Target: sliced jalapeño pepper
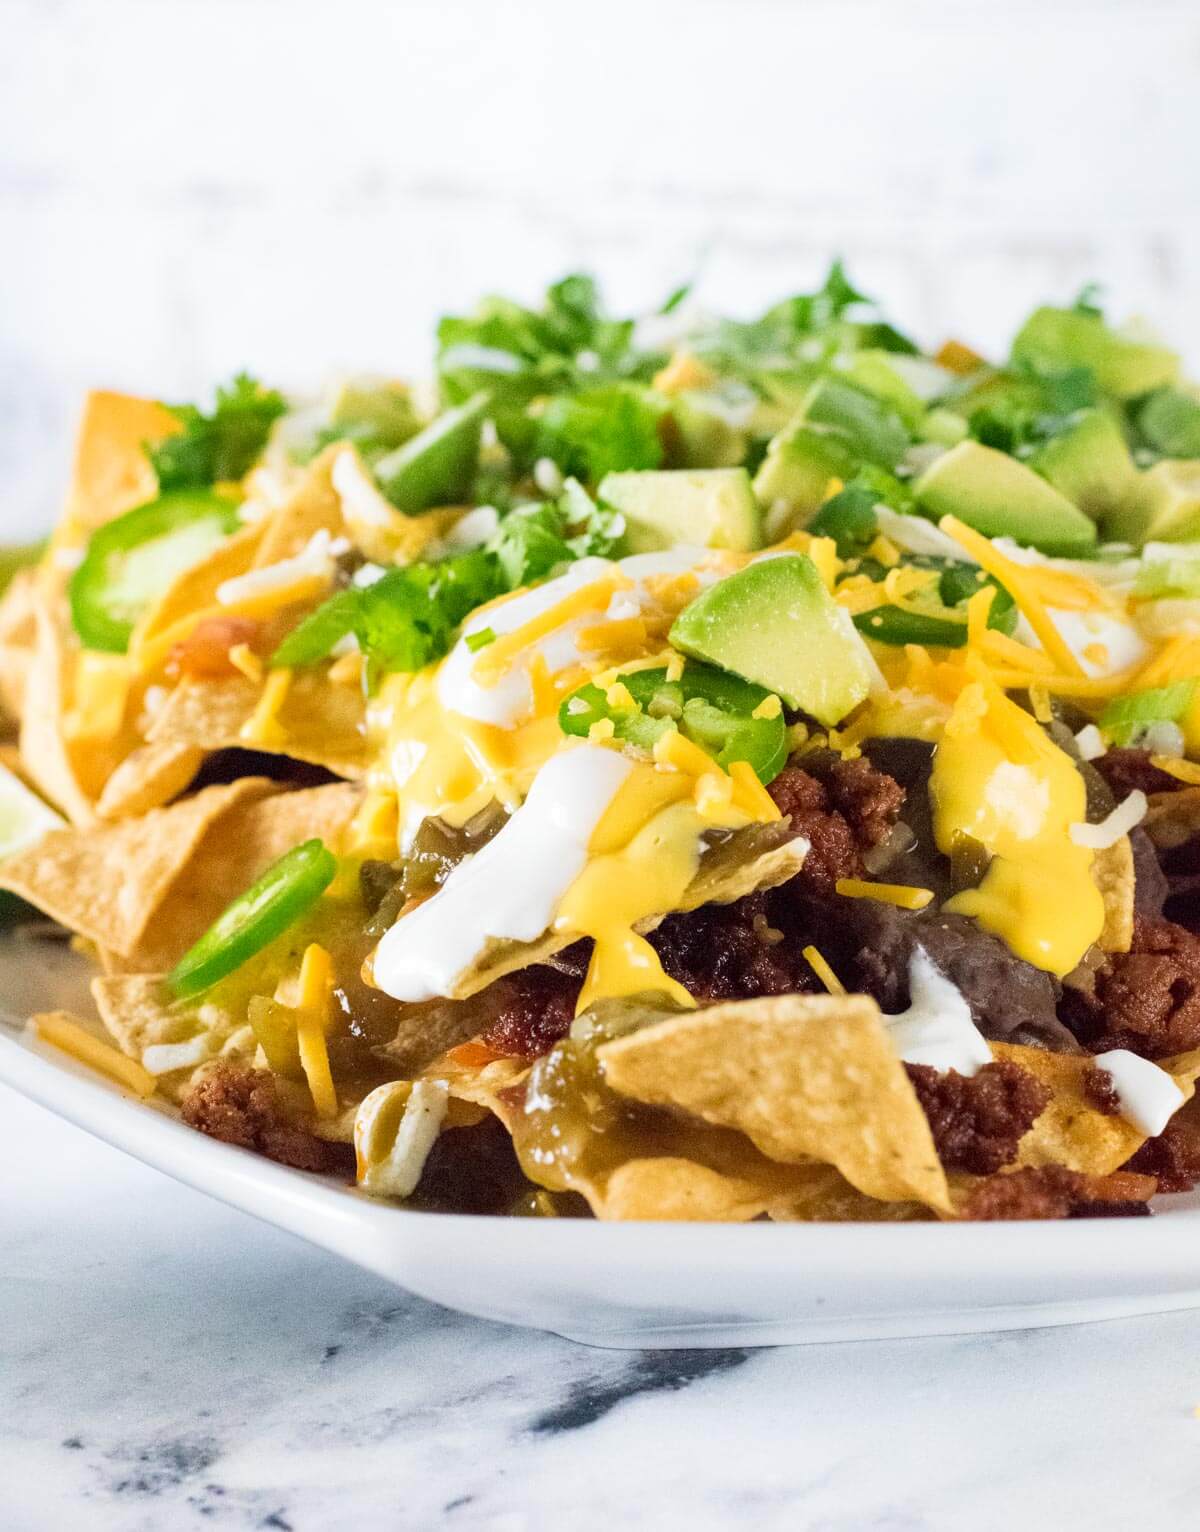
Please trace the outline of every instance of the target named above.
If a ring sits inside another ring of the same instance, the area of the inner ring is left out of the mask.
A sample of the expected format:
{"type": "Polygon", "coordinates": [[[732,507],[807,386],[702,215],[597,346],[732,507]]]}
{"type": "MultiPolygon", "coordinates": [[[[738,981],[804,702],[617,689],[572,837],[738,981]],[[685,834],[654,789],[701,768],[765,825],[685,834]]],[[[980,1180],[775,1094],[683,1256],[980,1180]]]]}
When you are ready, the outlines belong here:
{"type": "Polygon", "coordinates": [[[647,751],[673,727],[726,768],[736,760],[746,761],[765,784],[773,780],[786,761],[786,726],[781,710],[773,717],[754,718],[753,713],[771,694],[765,689],[699,662],[688,662],[680,681],[667,681],[665,669],[648,669],[621,675],[619,681],[629,693],[633,704],[611,704],[604,689],[591,682],[581,687],[564,700],[559,712],[560,727],[568,734],[585,738],[594,724],[607,720],[613,723],[613,737],[647,751]]]}
{"type": "Polygon", "coordinates": [[[316,838],[295,847],[270,866],[251,887],[235,899],[176,965],[167,978],[168,987],[181,998],[197,995],[240,967],[296,921],[316,901],[333,880],[337,870],[336,857],[316,838]]]}
{"type": "Polygon", "coordinates": [[[73,624],[82,642],[87,648],[117,653],[126,652],[136,619],[167,589],[177,576],[204,557],[239,525],[237,502],[206,490],[177,490],[163,495],[102,526],[91,536],[84,558],[70,579],[69,593],[73,624]]]}
{"type": "Polygon", "coordinates": [[[894,646],[910,644],[954,648],[965,644],[967,636],[966,601],[990,584],[995,592],[988,613],[987,627],[1011,636],[1016,626],[1017,610],[1011,594],[975,566],[925,557],[905,561],[913,566],[940,570],[936,601],[931,601],[927,612],[885,604],[856,615],[853,620],[860,632],[874,641],[894,646]]]}

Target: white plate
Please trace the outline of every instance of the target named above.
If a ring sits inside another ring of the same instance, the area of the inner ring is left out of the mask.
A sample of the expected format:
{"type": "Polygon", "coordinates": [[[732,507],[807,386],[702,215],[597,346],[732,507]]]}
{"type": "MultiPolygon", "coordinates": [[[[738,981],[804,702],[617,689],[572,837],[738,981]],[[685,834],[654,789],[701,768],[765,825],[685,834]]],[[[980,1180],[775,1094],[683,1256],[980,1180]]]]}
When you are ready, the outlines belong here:
{"type": "MultiPolygon", "coordinates": [[[[505,1219],[413,1212],[372,1202],[346,1186],[284,1167],[205,1137],[177,1121],[168,1108],[136,1100],[50,1046],[0,1027],[0,1080],[57,1114],[170,1176],[339,1255],[426,1298],[481,1317],[552,1331],[589,1344],[614,1347],[718,1347],[894,1337],[1040,1327],[1200,1306],[1200,1194],[1167,1200],[1168,1210],[1151,1219],[955,1225],[602,1224],[584,1220],[505,1219]]],[[[0,959],[8,1004],[37,1009],[47,970],[27,949],[20,965],[0,959]]]]}

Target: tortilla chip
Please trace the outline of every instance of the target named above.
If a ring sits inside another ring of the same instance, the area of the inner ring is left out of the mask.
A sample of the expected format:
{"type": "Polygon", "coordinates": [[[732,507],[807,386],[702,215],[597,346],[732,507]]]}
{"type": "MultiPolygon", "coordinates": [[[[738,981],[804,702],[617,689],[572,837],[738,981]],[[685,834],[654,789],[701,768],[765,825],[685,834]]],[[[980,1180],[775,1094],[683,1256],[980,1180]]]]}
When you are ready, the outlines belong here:
{"type": "Polygon", "coordinates": [[[505,1095],[526,1080],[531,1066],[527,1060],[513,1057],[497,1057],[483,1045],[479,1045],[480,1058],[473,1061],[470,1057],[471,1043],[449,1049],[420,1070],[420,1077],[445,1083],[451,1098],[488,1108],[508,1127],[512,1109],[511,1096],[505,1095]]]}
{"type": "MultiPolygon", "coordinates": [[[[135,947],[119,953],[129,972],[166,972],[208,928],[225,907],[279,857],[297,845],[315,836],[335,848],[342,830],[359,804],[359,791],[345,783],[266,795],[271,786],[258,779],[242,779],[234,788],[251,781],[258,789],[237,798],[225,812],[212,820],[207,832],[194,848],[164,897],[135,947]]],[[[183,804],[155,813],[176,814],[183,804]]],[[[227,788],[204,791],[231,791],[227,788]]]]}
{"type": "Polygon", "coordinates": [[[181,572],[170,586],[142,616],[130,644],[131,653],[136,657],[138,649],[182,619],[216,604],[216,590],[225,581],[245,574],[252,568],[265,531],[265,523],[257,523],[234,533],[214,547],[208,555],[181,572]]]}
{"type": "MultiPolygon", "coordinates": [[[[1100,1177],[1110,1174],[1124,1164],[1146,1140],[1146,1135],[1123,1117],[1099,1112],[1084,1088],[1085,1077],[1093,1062],[1089,1055],[1063,1054],[1021,1045],[994,1043],[990,1046],[996,1058],[1016,1063],[1051,1089],[1051,1101],[1020,1141],[1017,1165],[1035,1167],[1054,1165],[1100,1177]]],[[[1174,1078],[1187,1099],[1193,1096],[1196,1078],[1200,1073],[1200,1050],[1160,1062],[1174,1078]]]]}
{"type": "Polygon", "coordinates": [[[341,499],[331,482],[332,465],[341,445],[334,442],[309,463],[305,476],[284,504],[263,519],[262,536],[255,555],[254,567],[265,567],[300,554],[318,532],[326,531],[333,537],[346,533],[341,499]]]}
{"type": "MultiPolygon", "coordinates": [[[[688,912],[708,903],[729,904],[752,892],[773,888],[789,880],[800,868],[808,851],[808,842],[799,837],[737,861],[725,856],[699,869],[678,907],[638,922],[634,929],[641,935],[653,930],[671,913],[688,912]]],[[[549,932],[533,943],[520,943],[505,939],[491,939],[476,960],[459,974],[450,987],[450,999],[464,999],[476,994],[502,975],[545,961],[578,938],[569,933],[549,932]]],[[[770,837],[757,835],[758,826],[738,834],[747,837],[750,847],[760,846],[770,837]]],[[[747,843],[735,836],[726,845],[732,850],[747,843]]],[[[763,826],[769,833],[775,826],[763,826]]]]}
{"type": "Polygon", "coordinates": [[[1124,953],[1130,950],[1133,938],[1135,869],[1132,847],[1129,836],[1125,835],[1113,845],[1097,853],[1092,865],[1092,877],[1101,894],[1104,904],[1104,924],[1097,943],[1104,952],[1124,953]]]}
{"type": "Polygon", "coordinates": [[[189,745],[208,751],[230,748],[264,749],[326,768],[340,776],[356,780],[366,774],[366,750],[363,730],[364,702],[359,688],[330,683],[325,670],[297,672],[277,716],[284,743],[277,749],[244,740],[241,730],[251,719],[262,694],[262,685],[241,677],[218,680],[185,680],[176,687],[157,714],[147,736],[155,744],[189,745]]]}
{"type": "Polygon", "coordinates": [[[738,1130],[772,1160],[793,1163],[812,1158],[834,1166],[865,1195],[885,1201],[917,1201],[944,1213],[950,1211],[947,1186],[926,1118],[873,1000],[863,996],[789,995],[721,1004],[658,1023],[599,1047],[598,1054],[608,1085],[617,1092],[648,1104],[681,1109],[710,1123],[738,1130]]]}
{"type": "Polygon", "coordinates": [[[584,1193],[598,1219],[638,1221],[642,1220],[746,1222],[765,1215],[780,1219],[791,1218],[811,1200],[817,1202],[828,1183],[829,1167],[822,1165],[781,1165],[756,1154],[747,1143],[744,1164],[723,1171],[685,1158],[667,1156],[630,1160],[617,1167],[600,1186],[594,1186],[584,1193]]]}
{"type": "Polygon", "coordinates": [[[36,598],[36,575],[33,569],[22,569],[17,571],[0,601],[0,708],[14,720],[19,720],[23,709],[27,678],[32,662],[37,635],[36,598]]]}
{"type": "Polygon", "coordinates": [[[1150,795],[1143,826],[1158,849],[1172,849],[1183,844],[1200,833],[1200,785],[1171,792],[1150,795]]]}
{"type": "Polygon", "coordinates": [[[96,812],[101,819],[112,820],[137,816],[168,803],[188,787],[205,759],[205,752],[195,746],[174,743],[158,744],[141,745],[120,764],[106,782],[96,805],[96,812]]]}
{"type": "Polygon", "coordinates": [[[24,687],[25,702],[20,724],[20,747],[24,770],[40,792],[74,824],[84,826],[95,820],[95,795],[84,782],[76,752],[72,751],[64,735],[63,724],[68,705],[71,657],[60,617],[49,599],[39,595],[35,604],[36,640],[24,687]]]}
{"type": "Polygon", "coordinates": [[[77,440],[73,472],[62,525],[55,537],[56,545],[72,545],[85,540],[98,526],[158,495],[157,478],[143,448],[146,441],[157,441],[182,429],[180,423],[166,407],[152,400],[98,390],[87,395],[77,440]]]}
{"type": "Polygon", "coordinates": [[[246,778],[234,784],[210,788],[170,808],[156,809],[140,818],[88,829],[74,827],[51,831],[38,842],[0,862],[0,886],[19,895],[68,928],[125,959],[137,951],[169,891],[213,825],[238,804],[246,804],[269,792],[273,785],[263,779],[246,778]]]}
{"type": "Polygon", "coordinates": [[[177,1001],[167,989],[161,978],[150,974],[93,979],[92,992],[101,1017],[114,1039],[126,1054],[141,1062],[146,1047],[172,1045],[203,1037],[205,1056],[194,1063],[159,1077],[160,1090],[176,1100],[201,1070],[219,1056],[250,1063],[258,1047],[252,1029],[237,1014],[208,999],[198,1006],[195,1001],[177,1001]]]}

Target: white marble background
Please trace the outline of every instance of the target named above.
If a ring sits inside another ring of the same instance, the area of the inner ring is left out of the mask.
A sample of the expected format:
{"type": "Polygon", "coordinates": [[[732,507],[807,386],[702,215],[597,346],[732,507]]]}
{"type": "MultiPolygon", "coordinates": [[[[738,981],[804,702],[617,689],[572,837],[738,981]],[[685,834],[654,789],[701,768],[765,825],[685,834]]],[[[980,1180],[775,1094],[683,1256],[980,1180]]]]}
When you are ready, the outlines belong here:
{"type": "Polygon", "coordinates": [[[309,384],[337,365],[421,367],[435,314],[493,286],[532,296],[544,279],[580,263],[598,271],[619,303],[651,301],[697,270],[711,298],[747,310],[814,278],[833,249],[845,251],[864,284],[886,294],[897,318],[932,336],[950,330],[998,346],[1031,303],[1104,279],[1117,307],[1144,310],[1200,357],[1200,4],[1188,0],[694,0],[0,0],[0,536],[47,523],[60,496],[71,426],[81,391],[97,382],[186,398],[242,364],[289,385],[309,384]]]}
{"type": "MultiPolygon", "coordinates": [[[[651,301],[697,270],[711,299],[746,311],[816,277],[832,249],[923,334],[955,332],[996,347],[1028,305],[1097,278],[1200,356],[1200,6],[1193,0],[628,0],[395,0],[0,0],[0,536],[35,530],[53,517],[79,393],[99,383],[185,398],[242,365],[300,387],[337,365],[420,367],[435,314],[491,285],[527,295],[568,266],[592,266],[621,304],[651,301]]],[[[190,1194],[0,1092],[0,1528],[18,1532],[239,1528],[523,1532],[753,1528],[757,1532],[1118,1532],[1193,1528],[1200,1485],[1200,1314],[1002,1336],[742,1353],[606,1354],[453,1316],[190,1194]]]]}

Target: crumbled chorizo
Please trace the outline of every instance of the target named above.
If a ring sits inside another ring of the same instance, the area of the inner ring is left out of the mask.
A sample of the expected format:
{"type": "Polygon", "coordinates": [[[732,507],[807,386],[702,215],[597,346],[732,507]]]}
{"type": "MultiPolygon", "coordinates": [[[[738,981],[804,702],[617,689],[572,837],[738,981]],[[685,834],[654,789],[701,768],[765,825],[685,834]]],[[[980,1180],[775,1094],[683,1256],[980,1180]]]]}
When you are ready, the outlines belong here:
{"type": "Polygon", "coordinates": [[[1184,785],[1180,780],[1152,764],[1150,752],[1134,748],[1112,749],[1090,763],[1103,777],[1118,799],[1123,799],[1132,791],[1139,790],[1147,794],[1177,791],[1184,785]]]}
{"type": "Polygon", "coordinates": [[[1151,1177],[1118,1173],[1105,1178],[1089,1177],[1056,1165],[1000,1173],[986,1178],[973,1189],[959,1215],[969,1221],[1010,1220],[1038,1220],[1108,1216],[1144,1216],[1150,1212],[1147,1201],[1155,1187],[1151,1177]]]}
{"type": "Polygon", "coordinates": [[[1191,1190],[1200,1180],[1200,1121],[1181,1112],[1168,1125],[1162,1134],[1147,1141],[1126,1164],[1125,1170],[1156,1176],[1160,1193],[1177,1193],[1191,1190]]]}
{"type": "Polygon", "coordinates": [[[1096,975],[1094,996],[1072,991],[1064,995],[1063,1018],[1094,1053],[1125,1047],[1147,1058],[1157,1059],[1200,1046],[1200,937],[1169,920],[1141,918],[1136,916],[1131,951],[1111,955],[1096,975]]]}
{"type": "Polygon", "coordinates": [[[939,1157],[945,1169],[966,1171],[978,1175],[991,1175],[1016,1159],[1019,1142],[1049,1102],[1051,1093],[1041,1081],[1008,1059],[988,1064],[970,1078],[955,1071],[940,1072],[926,1065],[907,1065],[907,1071],[930,1126],[939,1157]]]}
{"type": "Polygon", "coordinates": [[[223,1142],[254,1150],[272,1160],[300,1169],[317,1172],[352,1171],[353,1154],[346,1145],[329,1143],[287,1117],[272,1074],[222,1061],[205,1071],[183,1096],[180,1109],[184,1120],[192,1127],[223,1142]]]}

